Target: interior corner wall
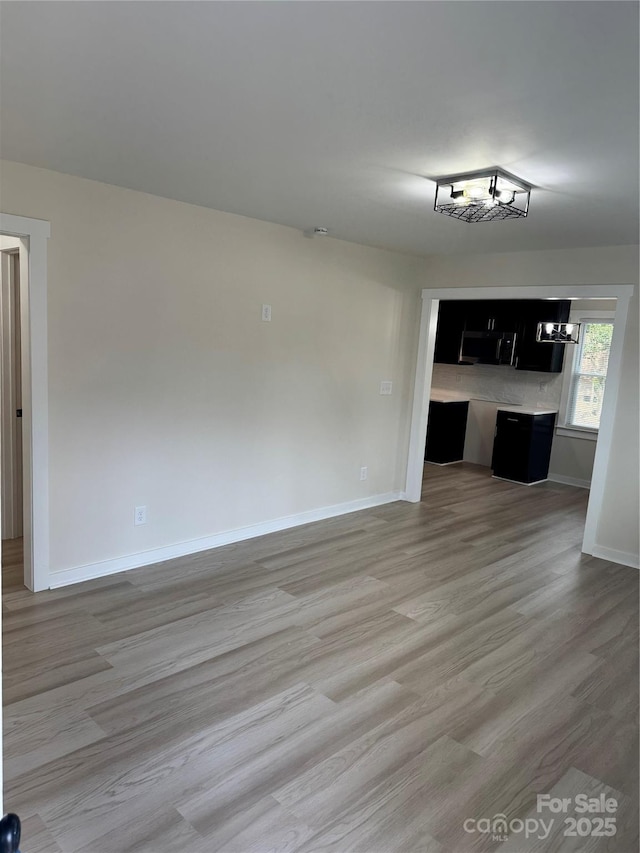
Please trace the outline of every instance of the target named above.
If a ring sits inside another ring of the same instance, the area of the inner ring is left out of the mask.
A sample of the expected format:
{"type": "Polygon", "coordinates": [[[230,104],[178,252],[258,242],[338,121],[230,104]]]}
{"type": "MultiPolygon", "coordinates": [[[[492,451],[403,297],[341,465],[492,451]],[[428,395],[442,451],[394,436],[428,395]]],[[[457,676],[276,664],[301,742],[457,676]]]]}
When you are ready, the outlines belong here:
{"type": "Polygon", "coordinates": [[[561,478],[559,482],[567,482],[588,487],[591,481],[596,448],[596,441],[570,436],[555,434],[553,441],[549,470],[549,479],[561,478]]]}
{"type": "Polygon", "coordinates": [[[638,473],[640,469],[639,443],[638,439],[640,415],[638,369],[640,361],[639,342],[639,326],[640,304],[637,286],[629,306],[624,348],[620,390],[616,410],[613,449],[607,474],[603,507],[596,535],[596,544],[600,555],[619,559],[638,566],[640,509],[638,473]]]}
{"type": "Polygon", "coordinates": [[[489,286],[557,286],[561,298],[563,285],[584,285],[633,284],[635,289],[629,308],[619,395],[604,497],[604,507],[596,535],[596,548],[599,555],[638,565],[638,519],[639,497],[638,466],[638,313],[638,277],[639,265],[638,246],[611,246],[591,248],[460,256],[432,256],[428,261],[426,288],[489,286]]]}
{"type": "Polygon", "coordinates": [[[414,363],[425,261],[328,238],[309,240],[296,230],[6,161],[1,172],[3,211],[51,221],[48,257],[50,524],[50,567],[53,574],[93,566],[92,574],[100,573],[100,564],[323,508],[387,497],[402,490],[405,478],[414,363]],[[147,506],[147,524],[134,527],[134,507],[147,506]],[[380,381],[393,381],[392,396],[380,396],[380,381]],[[262,304],[272,305],[272,322],[261,321],[262,304]],[[360,467],[368,466],[368,479],[360,481],[360,467]]]}

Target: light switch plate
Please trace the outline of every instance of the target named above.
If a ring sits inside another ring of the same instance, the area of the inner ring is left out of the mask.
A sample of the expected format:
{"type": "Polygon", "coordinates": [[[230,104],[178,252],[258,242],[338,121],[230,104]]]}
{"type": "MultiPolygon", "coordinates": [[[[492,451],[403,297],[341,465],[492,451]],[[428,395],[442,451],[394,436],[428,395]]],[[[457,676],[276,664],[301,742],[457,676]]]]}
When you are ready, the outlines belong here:
{"type": "Polygon", "coordinates": [[[392,381],[381,381],[380,386],[380,395],[392,395],[392,381]]]}

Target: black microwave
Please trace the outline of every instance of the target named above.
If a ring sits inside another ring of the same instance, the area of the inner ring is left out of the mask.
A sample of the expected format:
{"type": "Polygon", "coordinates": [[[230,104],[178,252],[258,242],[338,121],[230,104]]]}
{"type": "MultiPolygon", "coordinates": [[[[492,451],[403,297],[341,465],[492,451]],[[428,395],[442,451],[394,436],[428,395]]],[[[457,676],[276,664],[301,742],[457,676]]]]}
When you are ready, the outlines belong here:
{"type": "Polygon", "coordinates": [[[515,365],[515,348],[517,336],[515,332],[479,331],[464,331],[462,335],[459,364],[474,364],[515,365]]]}

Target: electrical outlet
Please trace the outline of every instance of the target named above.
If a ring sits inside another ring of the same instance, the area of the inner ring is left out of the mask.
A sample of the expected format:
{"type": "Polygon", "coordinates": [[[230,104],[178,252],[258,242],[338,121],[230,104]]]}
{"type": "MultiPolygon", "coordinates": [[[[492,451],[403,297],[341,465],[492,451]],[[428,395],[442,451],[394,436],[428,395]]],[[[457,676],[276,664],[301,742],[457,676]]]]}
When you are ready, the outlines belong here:
{"type": "Polygon", "coordinates": [[[134,525],[137,526],[146,524],[146,513],[147,509],[146,506],[139,506],[135,507],[134,514],[134,525]]]}
{"type": "Polygon", "coordinates": [[[392,381],[381,381],[380,386],[380,395],[392,395],[392,381]]]}
{"type": "Polygon", "coordinates": [[[368,474],[368,470],[367,466],[363,466],[360,470],[360,480],[363,481],[367,479],[368,474]]]}
{"type": "Polygon", "coordinates": [[[544,381],[540,381],[539,384],[539,391],[545,391],[547,386],[547,383],[544,381]]]}
{"type": "Polygon", "coordinates": [[[272,318],[271,315],[272,311],[271,306],[272,305],[264,304],[262,306],[262,312],[261,319],[266,322],[270,322],[272,318]]]}

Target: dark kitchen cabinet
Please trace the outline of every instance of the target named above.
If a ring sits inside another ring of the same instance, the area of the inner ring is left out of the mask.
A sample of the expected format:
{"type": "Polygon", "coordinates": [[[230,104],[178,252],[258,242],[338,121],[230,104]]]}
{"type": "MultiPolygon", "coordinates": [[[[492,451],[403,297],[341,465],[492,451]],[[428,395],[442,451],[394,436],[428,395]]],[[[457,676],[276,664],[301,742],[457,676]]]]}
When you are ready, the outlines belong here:
{"type": "Polygon", "coordinates": [[[493,476],[500,478],[528,484],[547,480],[556,414],[547,412],[537,413],[528,413],[499,409],[497,413],[492,462],[493,476]]]}
{"type": "Polygon", "coordinates": [[[465,330],[469,331],[488,332],[514,332],[518,324],[517,311],[518,302],[511,300],[480,300],[466,302],[465,330]]]}
{"type": "Polygon", "coordinates": [[[440,304],[434,356],[435,363],[470,364],[473,360],[462,356],[462,340],[465,332],[482,333],[488,338],[495,335],[497,347],[498,333],[505,333],[510,341],[515,333],[514,358],[492,361],[481,358],[475,360],[479,363],[500,363],[513,364],[517,369],[550,373],[561,373],[566,345],[536,342],[537,327],[539,322],[568,322],[571,302],[566,300],[442,300],[440,304]]]}
{"type": "Polygon", "coordinates": [[[450,301],[444,300],[440,302],[435,346],[434,359],[435,363],[464,364],[472,364],[461,355],[463,333],[468,332],[485,333],[489,335],[502,331],[515,332],[517,323],[512,300],[462,300],[450,301]]]}
{"type": "Polygon", "coordinates": [[[438,401],[432,400],[429,405],[429,415],[425,453],[425,460],[438,464],[449,464],[463,459],[469,401],[438,401]]]}
{"type": "Polygon", "coordinates": [[[569,300],[523,300],[518,303],[520,315],[516,348],[516,358],[515,363],[516,369],[552,373],[562,373],[564,355],[567,345],[561,344],[540,343],[536,341],[537,327],[539,322],[568,322],[571,304],[569,300]]]}
{"type": "Polygon", "coordinates": [[[435,346],[434,361],[440,363],[459,364],[462,334],[464,330],[466,307],[469,303],[460,301],[440,301],[435,346]]]}

